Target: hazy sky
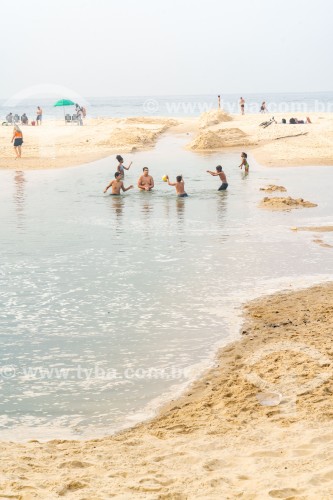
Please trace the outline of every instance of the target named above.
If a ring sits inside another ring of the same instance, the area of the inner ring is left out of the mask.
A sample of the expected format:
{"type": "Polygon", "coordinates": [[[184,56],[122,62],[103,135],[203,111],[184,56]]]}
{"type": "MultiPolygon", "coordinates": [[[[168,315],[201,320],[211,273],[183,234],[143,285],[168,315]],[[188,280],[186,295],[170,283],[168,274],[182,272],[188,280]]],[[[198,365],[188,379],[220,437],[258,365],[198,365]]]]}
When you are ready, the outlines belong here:
{"type": "Polygon", "coordinates": [[[64,86],[84,96],[93,96],[234,93],[333,90],[332,39],[333,2],[329,0],[89,0],[15,0],[15,2],[1,2],[1,37],[0,59],[2,68],[0,97],[9,97],[18,92],[35,85],[64,86]]]}

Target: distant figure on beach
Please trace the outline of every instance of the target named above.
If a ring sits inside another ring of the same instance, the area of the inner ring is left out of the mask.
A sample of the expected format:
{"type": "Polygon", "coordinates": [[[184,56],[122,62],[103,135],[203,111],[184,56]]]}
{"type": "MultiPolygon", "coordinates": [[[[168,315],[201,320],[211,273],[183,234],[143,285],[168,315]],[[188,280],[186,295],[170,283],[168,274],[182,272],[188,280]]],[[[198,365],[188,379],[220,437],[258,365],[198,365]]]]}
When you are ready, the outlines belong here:
{"type": "Polygon", "coordinates": [[[176,175],[176,182],[174,183],[170,182],[169,177],[170,176],[166,176],[167,180],[169,186],[172,186],[176,188],[176,192],[178,197],[186,197],[188,196],[186,192],[185,193],[184,185],[185,185],[182,175],[178,175],[177,177],[176,175]]]}
{"type": "Polygon", "coordinates": [[[75,105],[75,109],[77,116],[80,110],[81,112],[81,114],[82,118],[86,118],[86,107],[85,109],[82,105],[81,107],[77,102],[75,105]]]}
{"type": "Polygon", "coordinates": [[[86,109],[78,104],[77,102],[75,105],[75,110],[77,118],[77,124],[81,126],[83,125],[83,118],[87,117],[86,116],[86,109]]]}
{"type": "Polygon", "coordinates": [[[221,98],[219,94],[218,97],[218,109],[221,109],[221,98]]]}
{"type": "Polygon", "coordinates": [[[6,120],[8,124],[12,124],[13,122],[13,115],[11,111],[10,113],[6,115],[6,120]]]}
{"type": "Polygon", "coordinates": [[[13,134],[11,142],[13,143],[16,154],[16,158],[20,158],[21,156],[21,147],[23,143],[23,136],[22,132],[20,128],[16,123],[14,126],[13,134]]]}
{"type": "Polygon", "coordinates": [[[244,165],[245,176],[246,175],[248,175],[249,171],[249,165],[247,159],[247,154],[244,152],[242,152],[241,157],[242,161],[238,168],[240,168],[242,169],[244,165]]]}
{"type": "Polygon", "coordinates": [[[121,155],[117,155],[116,158],[119,163],[117,167],[117,171],[121,174],[121,178],[124,179],[124,170],[129,170],[132,164],[132,161],[127,168],[124,164],[123,166],[124,160],[121,155]]]}
{"type": "Polygon", "coordinates": [[[227,189],[228,185],[227,179],[225,173],[224,173],[221,165],[218,165],[215,172],[207,170],[207,174],[208,173],[213,176],[219,176],[219,177],[222,182],[221,186],[219,187],[218,191],[224,191],[227,189]]]}
{"type": "Polygon", "coordinates": [[[267,102],[263,101],[260,108],[260,113],[263,113],[268,112],[266,105],[266,103],[267,102]]]}
{"type": "Polygon", "coordinates": [[[42,110],[40,106],[37,107],[36,116],[37,114],[36,119],[36,124],[37,126],[42,124],[42,110]]]}
{"type": "Polygon", "coordinates": [[[150,174],[149,176],[149,171],[148,167],[144,167],[143,170],[143,174],[139,177],[137,187],[141,190],[145,191],[149,191],[154,188],[154,182],[153,178],[150,174]]]}
{"type": "Polygon", "coordinates": [[[24,125],[28,125],[28,118],[26,114],[27,113],[23,113],[23,115],[21,117],[21,124],[24,125]]]}
{"type": "Polygon", "coordinates": [[[123,182],[120,177],[120,173],[119,172],[115,172],[114,177],[115,177],[104,190],[105,194],[111,186],[112,190],[111,195],[120,195],[121,190],[124,192],[129,191],[127,190],[133,189],[133,185],[128,186],[130,187],[125,188],[123,182]]]}
{"type": "Polygon", "coordinates": [[[240,100],[239,102],[242,116],[243,115],[245,114],[245,101],[242,96],[241,98],[240,96],[240,100]]]}
{"type": "Polygon", "coordinates": [[[77,120],[77,124],[81,126],[83,125],[83,121],[82,119],[83,117],[81,108],[79,108],[76,112],[77,120]]]}

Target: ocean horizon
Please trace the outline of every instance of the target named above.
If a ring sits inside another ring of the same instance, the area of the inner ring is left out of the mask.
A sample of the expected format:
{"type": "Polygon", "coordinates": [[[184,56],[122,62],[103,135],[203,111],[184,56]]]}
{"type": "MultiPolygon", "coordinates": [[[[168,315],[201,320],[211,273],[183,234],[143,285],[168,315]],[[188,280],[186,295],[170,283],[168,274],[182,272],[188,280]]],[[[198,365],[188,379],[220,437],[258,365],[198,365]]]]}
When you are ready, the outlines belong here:
{"type": "MultiPolygon", "coordinates": [[[[217,95],[174,95],[152,96],[96,97],[71,97],[71,95],[39,98],[34,95],[28,95],[28,89],[25,96],[24,91],[18,95],[5,99],[0,99],[0,110],[3,121],[8,112],[16,113],[20,116],[25,112],[30,120],[34,118],[37,106],[42,106],[44,119],[63,119],[63,109],[53,107],[54,103],[61,98],[69,98],[87,108],[88,118],[123,118],[131,116],[169,116],[180,117],[191,116],[195,117],[217,107],[217,95]]],[[[243,94],[246,103],[245,108],[246,113],[259,113],[262,101],[266,102],[268,113],[271,114],[283,112],[287,113],[294,112],[302,115],[317,112],[333,112],[333,91],[322,91],[324,92],[278,93],[253,93],[243,94]]],[[[221,94],[221,106],[228,114],[239,114],[239,94],[221,94]]],[[[70,106],[64,110],[69,113],[74,112],[74,108],[70,106]]]]}

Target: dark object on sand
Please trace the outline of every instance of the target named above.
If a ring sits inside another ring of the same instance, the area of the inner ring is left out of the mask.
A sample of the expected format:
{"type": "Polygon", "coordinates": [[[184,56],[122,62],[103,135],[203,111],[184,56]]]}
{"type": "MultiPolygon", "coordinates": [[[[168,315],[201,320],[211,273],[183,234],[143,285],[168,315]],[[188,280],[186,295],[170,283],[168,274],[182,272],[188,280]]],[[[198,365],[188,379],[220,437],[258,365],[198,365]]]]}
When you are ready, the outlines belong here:
{"type": "Polygon", "coordinates": [[[269,126],[273,123],[277,123],[274,118],[273,116],[269,121],[262,122],[259,126],[263,127],[264,128],[268,127],[269,126]]]}

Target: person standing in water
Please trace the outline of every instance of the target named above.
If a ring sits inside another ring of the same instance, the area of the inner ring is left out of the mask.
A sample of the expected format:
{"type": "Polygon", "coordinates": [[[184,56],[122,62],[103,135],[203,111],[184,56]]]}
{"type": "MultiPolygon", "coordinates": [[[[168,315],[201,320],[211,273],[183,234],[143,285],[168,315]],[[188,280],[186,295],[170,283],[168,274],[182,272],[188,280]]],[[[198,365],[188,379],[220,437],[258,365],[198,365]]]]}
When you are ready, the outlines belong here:
{"type": "Polygon", "coordinates": [[[104,193],[106,193],[110,187],[112,188],[111,195],[120,195],[121,190],[124,192],[129,191],[127,190],[133,189],[133,185],[128,186],[130,187],[125,188],[119,172],[115,172],[114,177],[115,175],[115,179],[112,180],[106,188],[105,187],[104,193]]]}
{"type": "Polygon", "coordinates": [[[184,186],[185,184],[181,174],[176,177],[176,181],[175,183],[171,183],[169,179],[169,176],[166,176],[167,180],[169,186],[172,186],[176,188],[176,192],[178,197],[186,197],[188,196],[186,192],[185,191],[184,186]]]}
{"type": "Polygon", "coordinates": [[[13,134],[11,142],[13,143],[16,154],[16,158],[21,158],[21,147],[23,143],[23,136],[22,132],[20,128],[16,123],[14,126],[13,134]]]}
{"type": "Polygon", "coordinates": [[[242,116],[243,115],[245,114],[245,101],[242,96],[241,98],[240,96],[240,100],[239,102],[242,116]]]}
{"type": "Polygon", "coordinates": [[[249,171],[249,165],[247,159],[247,154],[244,152],[242,152],[241,157],[242,161],[238,168],[240,168],[242,169],[244,165],[245,176],[246,175],[248,175],[249,171]]]}
{"type": "Polygon", "coordinates": [[[132,164],[132,162],[131,161],[128,167],[127,167],[123,165],[124,161],[124,160],[121,155],[117,155],[116,158],[119,163],[117,167],[117,170],[120,174],[122,179],[124,179],[124,170],[129,170],[132,164]]]}
{"type": "Polygon", "coordinates": [[[140,190],[147,191],[151,191],[154,187],[154,182],[153,178],[150,174],[149,176],[149,171],[148,167],[144,167],[143,170],[143,174],[139,177],[137,186],[140,190]]]}
{"type": "Polygon", "coordinates": [[[260,108],[260,113],[263,113],[268,112],[266,105],[266,103],[267,102],[263,101],[260,108]]]}
{"type": "Polygon", "coordinates": [[[218,109],[221,109],[221,97],[222,96],[218,95],[218,109]]]}
{"type": "Polygon", "coordinates": [[[221,186],[219,187],[218,191],[224,191],[227,189],[228,185],[227,179],[225,173],[224,173],[221,165],[218,165],[215,172],[207,170],[207,174],[208,173],[213,176],[218,176],[222,182],[221,186]]]}

